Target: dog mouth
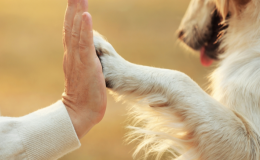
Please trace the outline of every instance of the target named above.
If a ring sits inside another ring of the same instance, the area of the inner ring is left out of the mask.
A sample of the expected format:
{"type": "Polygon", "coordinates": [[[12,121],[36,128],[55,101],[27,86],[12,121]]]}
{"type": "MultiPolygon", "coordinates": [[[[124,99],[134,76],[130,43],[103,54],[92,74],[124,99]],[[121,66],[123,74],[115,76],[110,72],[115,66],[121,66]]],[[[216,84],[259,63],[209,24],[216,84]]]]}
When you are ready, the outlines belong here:
{"type": "Polygon", "coordinates": [[[204,66],[210,66],[213,62],[214,60],[218,60],[218,55],[222,52],[218,50],[218,49],[221,42],[220,39],[222,36],[224,32],[220,32],[224,30],[229,26],[220,22],[222,22],[222,17],[218,14],[217,10],[215,10],[212,16],[211,25],[212,29],[210,30],[212,31],[210,36],[208,40],[205,41],[200,50],[200,56],[201,64],[204,66]]]}
{"type": "MultiPolygon", "coordinates": [[[[222,53],[224,51],[220,51],[219,48],[220,42],[221,44],[220,38],[223,36],[224,32],[220,32],[224,30],[229,26],[227,25],[222,23],[222,17],[218,14],[217,10],[215,10],[212,15],[210,29],[210,33],[205,33],[207,34],[205,37],[205,38],[199,40],[198,43],[194,46],[192,46],[187,43],[186,44],[188,45],[195,50],[201,51],[200,52],[200,60],[202,65],[208,67],[206,66],[210,66],[215,60],[218,60],[218,55],[222,53]]],[[[179,33],[179,38],[183,40],[185,42],[185,38],[183,38],[184,33],[182,32],[179,33]]]]}

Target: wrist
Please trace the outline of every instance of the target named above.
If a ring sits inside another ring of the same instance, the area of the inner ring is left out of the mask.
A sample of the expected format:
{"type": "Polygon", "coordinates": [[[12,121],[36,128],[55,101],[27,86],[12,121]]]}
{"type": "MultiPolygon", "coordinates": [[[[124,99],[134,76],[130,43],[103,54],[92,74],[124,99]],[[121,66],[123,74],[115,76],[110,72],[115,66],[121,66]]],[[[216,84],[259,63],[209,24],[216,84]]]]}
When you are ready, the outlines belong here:
{"type": "Polygon", "coordinates": [[[72,123],[74,127],[76,133],[79,139],[83,138],[91,129],[92,127],[93,129],[94,125],[91,121],[85,114],[79,113],[72,109],[72,108],[65,105],[68,113],[70,117],[72,123]]]}

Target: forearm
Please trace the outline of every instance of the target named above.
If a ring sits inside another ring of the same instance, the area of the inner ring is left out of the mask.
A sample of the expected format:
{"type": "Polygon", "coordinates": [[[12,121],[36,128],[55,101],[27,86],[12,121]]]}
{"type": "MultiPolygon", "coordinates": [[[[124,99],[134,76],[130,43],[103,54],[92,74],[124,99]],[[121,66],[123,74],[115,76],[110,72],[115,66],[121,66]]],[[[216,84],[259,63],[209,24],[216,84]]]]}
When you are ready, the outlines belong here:
{"type": "Polygon", "coordinates": [[[62,102],[58,100],[58,102],[46,108],[44,108],[28,115],[18,118],[0,117],[0,134],[1,144],[0,155],[0,159],[23,159],[55,160],[76,149],[80,147],[80,143],[78,139],[66,109],[62,102]]]}
{"type": "MultiPolygon", "coordinates": [[[[194,146],[193,150],[203,150],[202,154],[198,156],[202,159],[211,159],[210,157],[218,153],[223,153],[227,151],[232,147],[235,152],[221,155],[218,155],[220,159],[228,159],[227,155],[235,154],[233,157],[239,156],[236,158],[243,157],[254,157],[254,151],[249,149],[257,147],[257,140],[256,131],[253,126],[244,119],[238,114],[230,110],[215,100],[206,93],[192,80],[184,74],[177,71],[168,70],[137,65],[126,62],[115,62],[119,67],[114,66],[113,70],[105,71],[106,75],[106,79],[111,81],[111,89],[121,95],[130,95],[152,107],[136,107],[133,116],[138,119],[134,122],[142,122],[143,130],[139,128],[133,133],[138,133],[140,131],[144,133],[149,133],[147,137],[154,133],[161,139],[172,137],[178,141],[172,142],[176,145],[188,147],[194,146]],[[236,137],[242,141],[238,142],[233,137],[236,137]]],[[[162,142],[162,146],[165,142],[161,140],[157,140],[162,142]]]]}
{"type": "MultiPolygon", "coordinates": [[[[215,125],[212,123],[218,123],[222,121],[241,123],[241,120],[237,117],[235,113],[224,106],[218,102],[209,95],[204,91],[189,77],[183,73],[177,71],[144,66],[140,65],[133,64],[125,61],[120,60],[120,62],[114,62],[118,65],[110,66],[109,70],[105,67],[105,77],[109,84],[111,84],[111,90],[112,90],[120,95],[130,95],[135,97],[140,100],[141,99],[145,99],[148,104],[152,107],[166,107],[170,109],[177,114],[178,113],[182,115],[181,119],[185,119],[186,123],[192,125],[196,122],[203,121],[209,123],[206,125],[215,125]]],[[[225,123],[224,123],[218,126],[230,125],[225,123]]]]}

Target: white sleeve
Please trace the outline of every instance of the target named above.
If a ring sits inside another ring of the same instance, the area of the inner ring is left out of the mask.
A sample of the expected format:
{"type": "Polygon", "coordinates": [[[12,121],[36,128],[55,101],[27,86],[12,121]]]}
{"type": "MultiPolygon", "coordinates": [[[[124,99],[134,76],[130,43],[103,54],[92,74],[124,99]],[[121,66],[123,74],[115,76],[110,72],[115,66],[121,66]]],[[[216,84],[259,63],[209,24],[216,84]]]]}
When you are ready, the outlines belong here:
{"type": "Polygon", "coordinates": [[[66,108],[62,102],[63,101],[58,101],[58,102],[46,108],[37,111],[23,117],[16,118],[4,117],[0,117],[0,159],[3,160],[55,160],[76,149],[80,147],[80,142],[75,131],[69,115],[66,108]]]}

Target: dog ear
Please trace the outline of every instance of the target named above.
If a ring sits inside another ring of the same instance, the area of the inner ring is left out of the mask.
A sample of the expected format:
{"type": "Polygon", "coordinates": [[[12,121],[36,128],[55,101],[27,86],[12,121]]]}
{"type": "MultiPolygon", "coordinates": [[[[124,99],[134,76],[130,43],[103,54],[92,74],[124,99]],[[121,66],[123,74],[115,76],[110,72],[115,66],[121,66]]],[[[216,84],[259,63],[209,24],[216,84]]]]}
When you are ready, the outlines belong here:
{"type": "Polygon", "coordinates": [[[216,6],[224,21],[226,17],[229,12],[230,11],[232,15],[238,15],[243,9],[251,0],[215,0],[216,2],[216,6]]]}

